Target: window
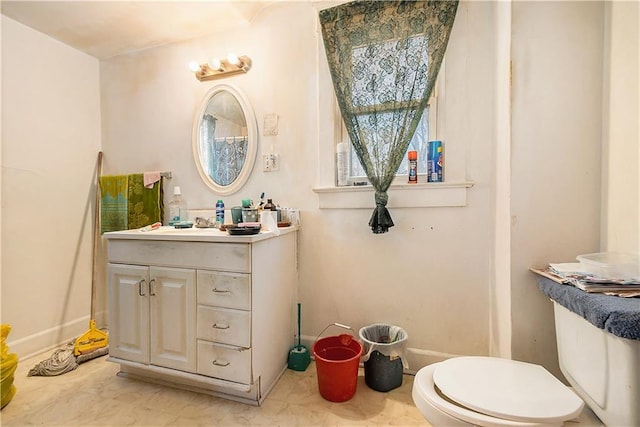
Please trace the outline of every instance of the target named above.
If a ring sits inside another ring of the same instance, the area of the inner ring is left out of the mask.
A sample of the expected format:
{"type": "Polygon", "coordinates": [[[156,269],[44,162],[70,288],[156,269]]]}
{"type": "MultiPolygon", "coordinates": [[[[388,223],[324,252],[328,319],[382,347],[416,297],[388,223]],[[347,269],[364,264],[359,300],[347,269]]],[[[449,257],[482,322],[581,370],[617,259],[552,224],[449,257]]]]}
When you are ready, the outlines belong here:
{"type": "MultiPolygon", "coordinates": [[[[428,141],[437,140],[437,110],[438,94],[440,82],[444,80],[443,76],[437,78],[433,93],[425,110],[422,116],[421,121],[408,147],[407,152],[413,150],[418,152],[418,174],[420,182],[426,182],[428,141]]],[[[368,183],[368,180],[351,144],[349,142],[349,138],[348,133],[341,116],[337,101],[335,99],[335,120],[341,124],[335,143],[337,149],[337,144],[341,142],[347,142],[349,147],[348,154],[348,174],[347,185],[353,185],[356,183],[368,183]]],[[[408,183],[408,162],[404,161],[400,165],[395,177],[394,184],[408,183]]],[[[444,60],[441,66],[440,76],[444,75],[444,60]]],[[[337,170],[336,172],[336,186],[337,184],[337,170]]],[[[408,157],[405,152],[405,159],[408,157]]]]}
{"type": "MultiPolygon", "coordinates": [[[[448,84],[457,81],[457,74],[446,79],[445,58],[442,63],[440,71],[429,106],[429,140],[443,140],[445,154],[445,183],[427,183],[425,175],[419,176],[418,184],[407,185],[407,176],[399,175],[389,189],[389,208],[461,207],[467,205],[467,192],[474,182],[466,180],[466,149],[465,142],[459,138],[460,132],[457,128],[447,133],[447,114],[452,108],[446,101],[448,84]],[[451,140],[450,136],[455,134],[456,138],[451,140]]],[[[337,187],[336,164],[336,144],[346,140],[346,133],[335,96],[333,83],[326,61],[318,61],[318,96],[319,120],[317,129],[318,157],[318,180],[313,189],[318,198],[318,208],[323,209],[371,209],[374,190],[372,185],[357,186],[351,185],[337,187]]],[[[318,34],[318,50],[324,56],[324,47],[322,37],[318,34]]],[[[417,161],[426,165],[426,156],[417,161]]],[[[460,58],[454,57],[454,61],[457,65],[460,58]]],[[[366,179],[353,179],[353,183],[366,179]]]]}

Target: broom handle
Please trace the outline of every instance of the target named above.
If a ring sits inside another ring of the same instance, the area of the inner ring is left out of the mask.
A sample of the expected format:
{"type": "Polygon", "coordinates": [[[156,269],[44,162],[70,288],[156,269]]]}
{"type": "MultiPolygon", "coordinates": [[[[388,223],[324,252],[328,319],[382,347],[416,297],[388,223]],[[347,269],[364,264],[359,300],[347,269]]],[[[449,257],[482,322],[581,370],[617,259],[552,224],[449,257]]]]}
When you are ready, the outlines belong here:
{"type": "Polygon", "coordinates": [[[96,179],[94,220],[93,227],[93,240],[92,263],[91,301],[91,313],[90,311],[91,320],[95,320],[95,305],[96,283],[96,261],[97,257],[99,234],[100,199],[101,201],[100,192],[100,178],[102,171],[102,165],[103,155],[102,151],[99,151],[98,155],[96,179]]]}
{"type": "Polygon", "coordinates": [[[298,347],[302,346],[301,345],[301,303],[298,303],[298,347]]]}

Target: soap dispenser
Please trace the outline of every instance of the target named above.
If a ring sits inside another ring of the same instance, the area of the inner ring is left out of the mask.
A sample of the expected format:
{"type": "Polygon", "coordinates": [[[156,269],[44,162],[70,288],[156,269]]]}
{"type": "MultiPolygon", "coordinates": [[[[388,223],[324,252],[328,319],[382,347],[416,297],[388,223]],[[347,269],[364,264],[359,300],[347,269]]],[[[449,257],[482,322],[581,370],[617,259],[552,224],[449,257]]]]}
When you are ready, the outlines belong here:
{"type": "Polygon", "coordinates": [[[179,186],[175,186],[173,196],[169,202],[169,221],[168,225],[172,226],[181,221],[186,220],[187,213],[186,210],[186,204],[181,194],[181,190],[179,186]]]}

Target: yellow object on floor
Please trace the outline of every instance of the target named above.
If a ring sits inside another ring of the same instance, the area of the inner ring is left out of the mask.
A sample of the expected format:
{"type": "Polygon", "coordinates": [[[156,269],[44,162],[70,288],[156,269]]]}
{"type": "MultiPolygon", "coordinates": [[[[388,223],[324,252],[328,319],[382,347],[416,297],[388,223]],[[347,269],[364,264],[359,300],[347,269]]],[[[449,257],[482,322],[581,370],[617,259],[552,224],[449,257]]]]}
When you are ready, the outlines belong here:
{"type": "Polygon", "coordinates": [[[74,349],[74,355],[77,356],[82,354],[86,354],[108,345],[108,334],[96,328],[95,320],[90,320],[90,327],[88,331],[76,339],[74,349]]]}
{"type": "Polygon", "coordinates": [[[0,327],[0,394],[0,408],[4,408],[11,400],[15,394],[17,390],[13,384],[14,378],[14,374],[16,370],[18,362],[18,356],[14,353],[9,353],[9,349],[6,343],[6,339],[11,329],[11,326],[7,324],[2,324],[0,327]]]}

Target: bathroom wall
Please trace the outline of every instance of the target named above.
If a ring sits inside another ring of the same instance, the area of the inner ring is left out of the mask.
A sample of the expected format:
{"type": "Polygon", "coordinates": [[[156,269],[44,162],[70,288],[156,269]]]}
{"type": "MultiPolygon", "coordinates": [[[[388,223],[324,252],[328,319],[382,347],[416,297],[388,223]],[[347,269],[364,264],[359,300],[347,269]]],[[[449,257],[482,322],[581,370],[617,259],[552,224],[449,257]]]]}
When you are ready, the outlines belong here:
{"type": "Polygon", "coordinates": [[[193,208],[211,208],[216,198],[200,181],[191,163],[190,143],[193,112],[212,83],[199,83],[183,69],[186,62],[233,50],[253,57],[254,68],[246,75],[225,80],[245,91],[253,104],[261,130],[263,115],[276,112],[280,117],[280,135],[260,138],[262,153],[273,147],[281,156],[281,171],[266,174],[257,169],[244,190],[224,201],[231,207],[245,197],[256,199],[262,190],[282,205],[302,208],[303,228],[299,235],[300,300],[303,304],[303,334],[308,343],[326,325],[337,320],[356,328],[375,322],[387,322],[403,326],[409,334],[410,360],[416,366],[438,359],[437,354],[494,354],[542,363],[558,375],[552,314],[549,301],[536,290],[536,277],[527,270],[531,266],[574,259],[575,255],[599,249],[600,189],[604,13],[603,2],[513,2],[510,13],[511,108],[507,117],[497,116],[495,100],[497,62],[496,47],[498,14],[495,2],[461,2],[447,55],[446,104],[445,144],[461,144],[466,164],[466,178],[474,182],[464,208],[392,208],[395,226],[387,235],[372,235],[367,226],[370,209],[319,209],[312,188],[318,185],[319,170],[327,166],[319,146],[333,142],[316,137],[332,124],[330,114],[318,103],[326,76],[317,73],[324,54],[318,47],[317,11],[306,3],[285,3],[264,12],[249,28],[113,59],[102,64],[103,138],[113,172],[170,168],[193,208]],[[508,314],[503,318],[493,317],[494,265],[507,258],[508,314]],[[495,246],[494,228],[503,226],[495,212],[495,200],[507,201],[509,231],[506,246],[495,246]],[[504,119],[512,121],[507,140],[508,156],[497,156],[496,129],[504,119]],[[508,342],[508,349],[490,347],[491,321],[509,325],[495,330],[509,337],[494,337],[496,342],[508,342]],[[497,167],[511,172],[507,190],[496,187],[497,167]]]}
{"type": "Polygon", "coordinates": [[[2,15],[2,215],[1,308],[2,322],[13,325],[9,340],[11,349],[22,357],[54,346],[86,331],[89,327],[94,186],[97,155],[101,145],[100,138],[99,66],[98,60],[52,39],[2,15]]]}
{"type": "Polygon", "coordinates": [[[250,28],[119,57],[101,63],[103,135],[107,174],[146,170],[171,170],[174,177],[169,186],[180,185],[190,208],[212,208],[217,198],[201,181],[194,166],[191,149],[191,134],[195,110],[214,82],[199,83],[185,65],[192,59],[205,61],[212,55],[223,55],[230,50],[252,57],[253,67],[248,74],[223,80],[244,90],[253,105],[261,134],[264,114],[279,114],[279,135],[261,138],[259,152],[267,152],[272,145],[282,161],[279,172],[264,173],[258,165],[245,188],[224,200],[227,207],[238,205],[245,196],[257,200],[262,191],[282,205],[302,209],[302,229],[299,234],[299,298],[303,306],[303,335],[310,341],[329,323],[340,322],[358,328],[376,322],[388,322],[405,328],[410,336],[410,348],[456,354],[488,354],[488,340],[492,210],[488,202],[491,189],[492,154],[492,112],[490,108],[492,81],[492,6],[487,2],[462,3],[447,54],[447,102],[441,106],[451,127],[443,130],[446,144],[468,158],[467,178],[475,183],[469,194],[466,208],[396,208],[391,211],[396,226],[386,235],[373,235],[367,225],[375,201],[366,209],[319,209],[317,195],[311,190],[318,185],[318,170],[333,159],[319,157],[319,145],[334,142],[318,138],[320,128],[332,126],[332,111],[318,108],[319,86],[319,61],[325,61],[324,52],[318,52],[317,11],[307,2],[288,2],[268,9],[253,22],[250,28]]]}
{"type": "Polygon", "coordinates": [[[640,41],[639,28],[640,2],[605,2],[605,60],[610,66],[605,69],[603,93],[604,116],[603,131],[603,168],[602,181],[603,189],[601,250],[640,253],[640,169],[637,164],[640,157],[640,130],[638,118],[640,114],[639,97],[640,90],[638,77],[640,73],[639,63],[640,41]]]}
{"type": "Polygon", "coordinates": [[[526,270],[532,266],[544,266],[551,262],[572,262],[577,255],[597,251],[599,247],[601,171],[603,36],[604,9],[602,2],[512,2],[512,118],[511,153],[511,283],[512,358],[542,363],[558,375],[552,307],[548,299],[539,292],[536,285],[537,277],[526,270]]]}
{"type": "MultiPolygon", "coordinates": [[[[187,42],[152,49],[100,62],[75,51],[3,17],[2,38],[2,165],[2,321],[14,323],[14,337],[37,344],[39,336],[62,336],[58,331],[71,322],[79,334],[85,330],[89,301],[91,216],[82,215],[92,199],[91,188],[97,151],[102,143],[105,174],[157,170],[173,171],[165,191],[168,200],[173,185],[180,185],[190,208],[212,208],[218,198],[202,183],[192,160],[191,139],[194,114],[213,82],[200,83],[186,67],[190,60],[206,61],[212,55],[222,56],[231,50],[254,59],[250,73],[221,81],[242,89],[253,105],[261,134],[264,114],[278,113],[280,121],[278,136],[261,136],[259,152],[273,150],[281,155],[281,171],[264,173],[258,164],[245,188],[224,200],[229,208],[245,197],[256,200],[262,191],[281,205],[302,209],[302,228],[299,234],[299,298],[303,305],[303,334],[309,343],[329,322],[347,323],[355,329],[374,322],[394,323],[408,330],[411,368],[438,359],[437,354],[496,354],[543,363],[556,374],[554,335],[549,302],[538,293],[529,266],[573,258],[576,254],[599,249],[600,221],[600,150],[602,87],[604,9],[601,2],[514,2],[509,17],[513,72],[510,83],[497,58],[498,23],[503,26],[505,17],[498,18],[495,2],[461,2],[447,56],[445,144],[461,152],[466,164],[466,179],[473,182],[465,208],[395,208],[390,211],[396,224],[387,235],[372,235],[367,225],[371,209],[319,209],[316,188],[320,171],[332,160],[320,157],[322,145],[334,142],[320,138],[333,119],[319,103],[326,80],[318,71],[324,58],[318,47],[317,11],[307,2],[283,2],[265,10],[250,26],[187,42]],[[506,259],[507,290],[499,299],[493,299],[496,265],[506,259]],[[507,115],[494,96],[512,86],[512,105],[507,115]],[[33,106],[46,102],[57,115],[44,115],[33,127],[33,106]],[[496,242],[496,231],[507,217],[507,242],[496,242]],[[57,226],[46,230],[30,228],[44,217],[57,226]],[[510,185],[502,188],[497,171],[510,171],[510,185]],[[509,304],[504,317],[495,316],[495,301],[503,305],[509,304]],[[505,216],[495,214],[497,205],[505,206],[505,216]],[[57,194],[62,191],[66,205],[61,209],[57,194]],[[500,126],[512,117],[511,131],[500,126]],[[10,114],[6,105],[21,105],[10,114]],[[48,73],[41,72],[41,63],[47,64],[48,73]],[[14,89],[7,89],[7,73],[14,89]]],[[[634,101],[619,94],[611,100],[610,111],[618,111],[634,101]]],[[[626,69],[625,56],[615,55],[617,73],[626,69]]]]}

